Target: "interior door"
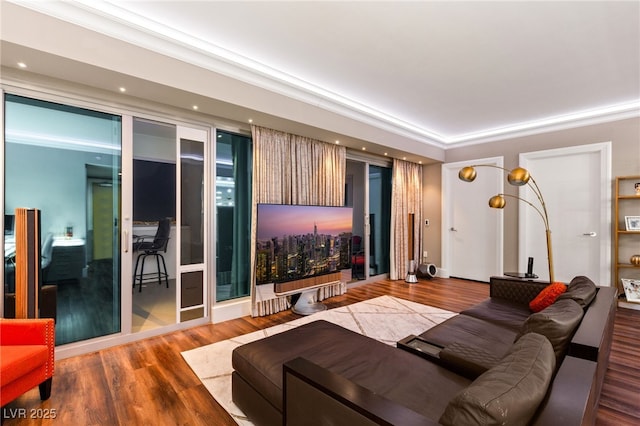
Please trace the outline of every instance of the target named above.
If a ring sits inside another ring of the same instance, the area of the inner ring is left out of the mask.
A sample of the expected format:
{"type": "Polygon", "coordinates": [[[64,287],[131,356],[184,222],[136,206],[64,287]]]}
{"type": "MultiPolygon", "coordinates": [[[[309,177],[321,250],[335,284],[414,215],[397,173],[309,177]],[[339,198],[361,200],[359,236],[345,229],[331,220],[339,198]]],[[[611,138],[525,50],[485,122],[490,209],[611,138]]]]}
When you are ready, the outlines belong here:
{"type": "Polygon", "coordinates": [[[489,167],[478,168],[476,180],[472,183],[461,181],[458,177],[458,171],[464,166],[484,164],[502,167],[502,157],[486,159],[453,163],[443,165],[443,227],[442,232],[443,262],[441,274],[455,277],[487,282],[492,275],[502,275],[503,267],[503,226],[502,211],[488,208],[487,202],[490,197],[503,191],[503,172],[489,167]]]}
{"type": "MultiPolygon", "coordinates": [[[[611,249],[610,225],[611,221],[611,143],[602,143],[581,146],[520,154],[520,165],[528,169],[538,184],[545,200],[551,228],[555,281],[569,282],[576,275],[586,275],[601,285],[610,285],[611,249]]],[[[541,279],[548,280],[546,241],[541,219],[533,209],[520,209],[520,239],[520,270],[526,270],[525,260],[531,255],[535,260],[535,272],[541,279]]],[[[537,204],[534,195],[525,187],[521,187],[520,196],[537,204]]]]}

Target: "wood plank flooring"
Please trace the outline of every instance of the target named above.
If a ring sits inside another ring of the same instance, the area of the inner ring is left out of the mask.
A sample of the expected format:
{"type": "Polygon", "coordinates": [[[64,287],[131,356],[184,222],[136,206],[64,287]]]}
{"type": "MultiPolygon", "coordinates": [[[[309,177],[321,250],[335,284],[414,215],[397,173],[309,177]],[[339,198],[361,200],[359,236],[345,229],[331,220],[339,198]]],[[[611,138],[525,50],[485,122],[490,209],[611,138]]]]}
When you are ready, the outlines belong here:
{"type": "MultiPolygon", "coordinates": [[[[180,352],[292,320],[299,317],[289,311],[261,318],[244,317],[219,324],[211,324],[144,340],[57,362],[51,398],[45,402],[40,402],[37,388],[28,392],[2,409],[3,425],[233,425],[233,421],[215,401],[183,360],[180,352]],[[55,419],[43,418],[55,414],[55,419]]],[[[598,410],[597,425],[640,425],[640,334],[638,330],[640,311],[618,309],[612,351],[598,410]]],[[[387,294],[453,311],[460,311],[488,297],[489,288],[487,284],[461,280],[436,278],[409,285],[401,281],[383,281],[349,289],[348,293],[325,301],[330,309],[387,294]]]]}

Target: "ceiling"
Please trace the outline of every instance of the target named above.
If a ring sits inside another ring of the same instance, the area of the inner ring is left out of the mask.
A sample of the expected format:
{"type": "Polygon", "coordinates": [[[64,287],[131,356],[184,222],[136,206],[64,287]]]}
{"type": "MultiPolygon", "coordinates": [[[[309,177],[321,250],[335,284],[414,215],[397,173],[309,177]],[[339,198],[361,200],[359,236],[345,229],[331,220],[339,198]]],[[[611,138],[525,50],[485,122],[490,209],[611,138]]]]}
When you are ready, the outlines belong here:
{"type": "MultiPolygon", "coordinates": [[[[640,116],[640,1],[531,1],[495,2],[473,1],[352,2],[188,1],[38,2],[11,2],[129,43],[187,62],[265,90],[401,137],[441,149],[611,120],[640,116]]],[[[297,119],[276,114],[272,119],[297,119]]],[[[332,131],[330,123],[318,127],[332,131]]],[[[3,65],[10,65],[3,52],[3,65]]],[[[237,104],[237,113],[246,114],[237,104]]]]}

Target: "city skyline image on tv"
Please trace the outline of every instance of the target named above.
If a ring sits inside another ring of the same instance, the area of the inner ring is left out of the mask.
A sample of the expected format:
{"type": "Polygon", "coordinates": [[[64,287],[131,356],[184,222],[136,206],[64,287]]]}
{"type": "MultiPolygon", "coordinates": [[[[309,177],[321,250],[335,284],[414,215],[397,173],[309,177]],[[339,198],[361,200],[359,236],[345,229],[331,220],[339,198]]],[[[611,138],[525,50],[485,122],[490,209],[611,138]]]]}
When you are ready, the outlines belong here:
{"type": "Polygon", "coordinates": [[[256,281],[257,285],[290,281],[329,273],[350,268],[350,247],[352,231],[352,208],[346,207],[258,204],[257,209],[256,250],[256,281]]]}

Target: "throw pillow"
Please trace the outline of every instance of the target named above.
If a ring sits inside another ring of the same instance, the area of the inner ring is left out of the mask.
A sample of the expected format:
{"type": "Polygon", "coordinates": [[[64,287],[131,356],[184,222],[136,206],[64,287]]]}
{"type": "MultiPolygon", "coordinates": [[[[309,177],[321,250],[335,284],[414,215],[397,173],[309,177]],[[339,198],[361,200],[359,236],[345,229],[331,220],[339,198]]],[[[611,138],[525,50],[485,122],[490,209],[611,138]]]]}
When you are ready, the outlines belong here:
{"type": "Polygon", "coordinates": [[[584,314],[582,307],[573,300],[569,299],[559,300],[540,312],[531,314],[522,326],[518,335],[515,340],[516,341],[526,334],[531,332],[540,334],[546,337],[550,342],[555,352],[557,365],[564,356],[570,341],[584,314]]]}
{"type": "Polygon", "coordinates": [[[569,284],[566,292],[559,297],[559,299],[563,299],[567,298],[575,301],[583,308],[587,307],[592,302],[596,295],[597,289],[595,284],[586,276],[575,276],[569,284]]]}
{"type": "Polygon", "coordinates": [[[534,312],[539,312],[546,308],[555,302],[560,295],[566,291],[567,287],[564,283],[558,282],[554,282],[548,286],[543,289],[529,304],[529,308],[534,312]]]}
{"type": "Polygon", "coordinates": [[[535,333],[528,333],[516,342],[500,363],[480,376],[451,400],[439,420],[441,424],[454,426],[475,424],[490,425],[522,425],[529,424],[539,405],[545,397],[555,369],[555,356],[550,343],[545,337],[535,333]]]}

